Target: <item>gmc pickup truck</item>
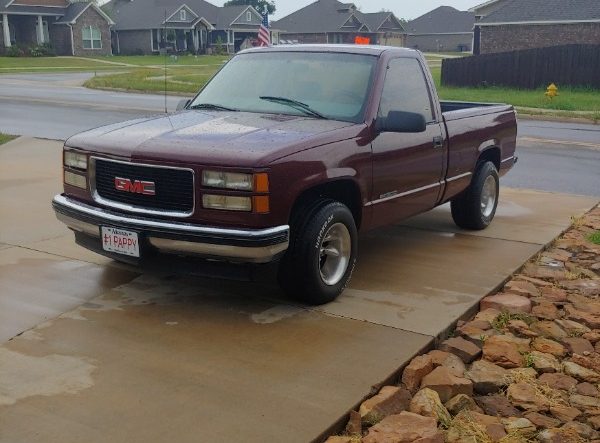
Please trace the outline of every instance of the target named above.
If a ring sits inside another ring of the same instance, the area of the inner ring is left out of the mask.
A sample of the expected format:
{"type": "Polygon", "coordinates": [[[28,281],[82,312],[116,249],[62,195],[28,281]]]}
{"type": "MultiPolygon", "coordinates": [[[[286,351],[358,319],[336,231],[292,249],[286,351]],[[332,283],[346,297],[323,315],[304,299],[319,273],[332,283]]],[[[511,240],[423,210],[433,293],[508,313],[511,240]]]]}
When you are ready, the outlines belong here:
{"type": "Polygon", "coordinates": [[[348,284],[357,260],[359,232],[392,224],[450,201],[453,220],[460,228],[478,230],[486,228],[494,217],[498,201],[499,178],[514,166],[517,128],[515,110],[509,105],[439,101],[425,58],[417,51],[390,47],[331,45],[299,45],[251,49],[237,54],[179,112],[104,126],[72,137],[64,144],[64,193],[55,197],[52,204],[58,218],[74,231],[76,243],[114,259],[143,266],[158,258],[217,260],[236,264],[279,262],[278,282],[287,292],[310,304],[322,304],[336,299],[348,284]]]}

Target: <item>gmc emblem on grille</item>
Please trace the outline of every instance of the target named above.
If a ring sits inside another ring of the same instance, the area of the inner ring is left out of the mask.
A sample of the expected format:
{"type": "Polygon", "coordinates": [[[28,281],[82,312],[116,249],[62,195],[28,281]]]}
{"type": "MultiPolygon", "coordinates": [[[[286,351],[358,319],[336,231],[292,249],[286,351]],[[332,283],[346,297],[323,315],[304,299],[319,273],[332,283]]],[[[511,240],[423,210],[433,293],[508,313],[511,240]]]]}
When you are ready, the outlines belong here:
{"type": "Polygon", "coordinates": [[[155,187],[155,183],[150,181],[145,181],[126,179],[128,178],[115,177],[114,182],[115,189],[120,191],[141,194],[145,195],[152,196],[156,195],[155,187]]]}

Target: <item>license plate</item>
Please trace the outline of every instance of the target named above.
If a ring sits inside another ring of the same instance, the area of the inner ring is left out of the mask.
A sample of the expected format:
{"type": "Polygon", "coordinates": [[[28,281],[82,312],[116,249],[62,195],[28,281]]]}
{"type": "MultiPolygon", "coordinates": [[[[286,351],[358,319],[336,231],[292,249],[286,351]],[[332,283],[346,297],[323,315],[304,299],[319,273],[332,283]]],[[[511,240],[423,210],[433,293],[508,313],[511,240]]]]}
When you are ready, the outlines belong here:
{"type": "Polygon", "coordinates": [[[138,233],[117,228],[107,227],[101,227],[102,241],[102,246],[105,251],[111,252],[134,257],[140,257],[139,240],[138,233]]]}

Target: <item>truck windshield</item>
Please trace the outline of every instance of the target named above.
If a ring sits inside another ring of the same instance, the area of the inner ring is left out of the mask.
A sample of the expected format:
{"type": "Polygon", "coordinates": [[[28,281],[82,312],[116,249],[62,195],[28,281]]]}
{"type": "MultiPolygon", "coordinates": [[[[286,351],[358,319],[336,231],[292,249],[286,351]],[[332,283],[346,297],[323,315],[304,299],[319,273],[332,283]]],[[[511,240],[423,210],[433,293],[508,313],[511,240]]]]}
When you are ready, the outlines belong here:
{"type": "Polygon", "coordinates": [[[377,60],[376,56],[340,53],[286,52],[243,53],[235,57],[210,81],[189,106],[191,108],[229,109],[248,112],[297,115],[353,122],[363,121],[363,116],[377,60]]]}

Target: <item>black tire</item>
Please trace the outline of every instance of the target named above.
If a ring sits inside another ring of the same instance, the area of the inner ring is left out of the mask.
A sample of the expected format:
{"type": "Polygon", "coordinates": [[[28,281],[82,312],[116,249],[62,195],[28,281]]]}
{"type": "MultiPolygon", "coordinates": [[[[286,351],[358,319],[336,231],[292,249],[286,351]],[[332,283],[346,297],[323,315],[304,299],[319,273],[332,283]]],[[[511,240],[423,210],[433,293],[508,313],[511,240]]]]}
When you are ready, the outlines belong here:
{"type": "Polygon", "coordinates": [[[317,305],[328,303],[336,299],[343,291],[349,283],[356,261],[358,244],[357,237],[357,230],[354,218],[350,210],[340,202],[322,199],[301,209],[293,221],[289,247],[280,265],[278,279],[281,286],[289,295],[306,304],[317,305]],[[330,264],[339,263],[336,257],[330,259],[330,255],[322,255],[322,247],[329,245],[323,241],[331,232],[340,234],[340,245],[346,245],[338,249],[341,257],[346,257],[339,266],[332,266],[338,272],[332,272],[330,282],[325,281],[329,273],[324,271],[329,270],[328,259],[330,264]]]}
{"type": "Polygon", "coordinates": [[[498,172],[494,164],[488,161],[480,164],[477,169],[470,185],[462,194],[451,202],[451,210],[453,219],[457,226],[464,229],[473,230],[482,230],[488,227],[492,221],[495,215],[498,203],[499,191],[499,177],[498,172]],[[495,184],[495,189],[489,190],[492,179],[495,184]],[[486,205],[482,200],[488,201],[486,205]],[[493,202],[489,199],[493,197],[493,202]]]}

